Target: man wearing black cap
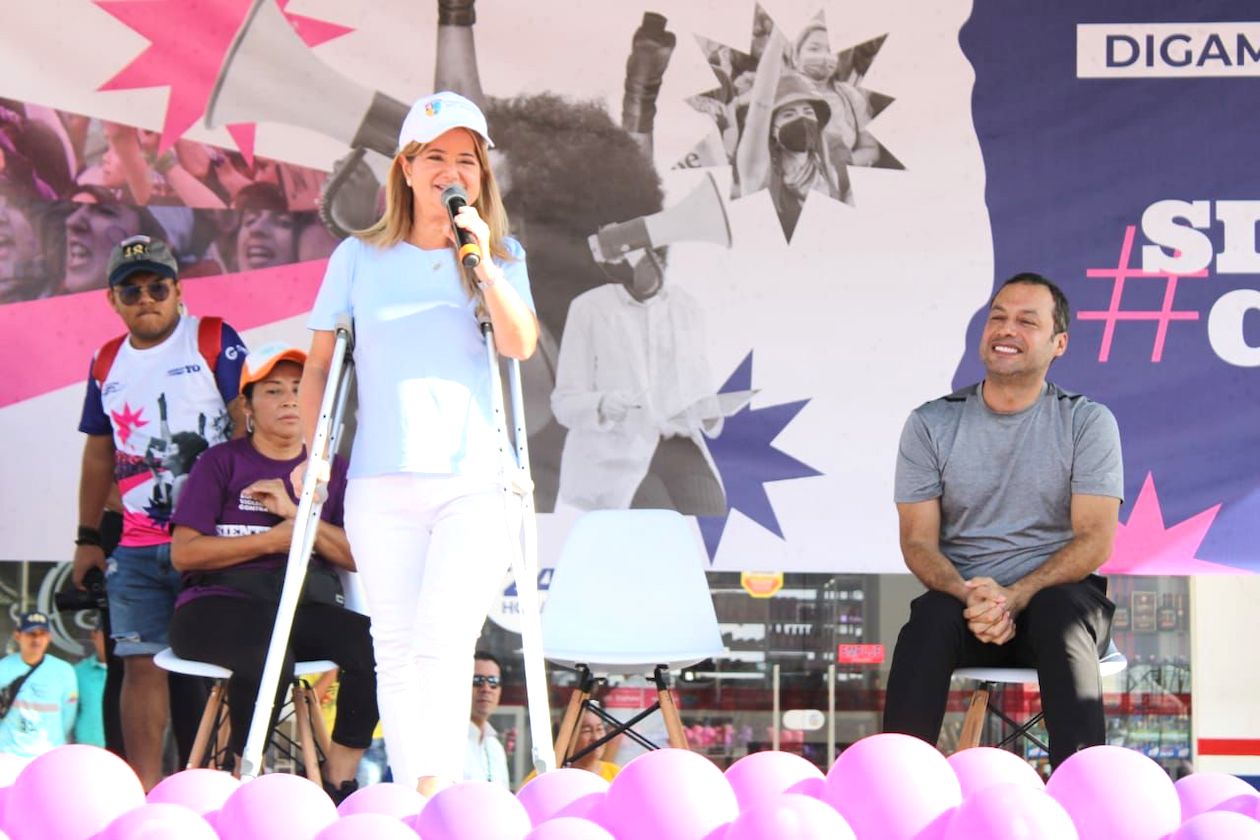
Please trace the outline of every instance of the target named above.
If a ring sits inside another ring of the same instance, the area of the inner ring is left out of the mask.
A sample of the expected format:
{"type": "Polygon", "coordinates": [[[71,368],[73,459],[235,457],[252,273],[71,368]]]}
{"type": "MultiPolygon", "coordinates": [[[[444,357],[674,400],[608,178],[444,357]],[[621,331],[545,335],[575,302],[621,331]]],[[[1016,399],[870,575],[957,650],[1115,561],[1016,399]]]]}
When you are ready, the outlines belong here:
{"type": "Polygon", "coordinates": [[[72,665],[47,653],[51,638],[48,615],[37,610],[20,614],[15,635],[18,651],[0,659],[0,752],[27,758],[33,758],[67,742],[73,728],[77,706],[77,681],[72,665]]]}
{"type": "MultiPolygon", "coordinates": [[[[121,711],[126,756],[147,790],[160,781],[162,741],[171,706],[182,708],[180,701],[170,703],[166,673],[153,664],[153,655],[168,645],[167,631],[181,580],[170,564],[169,520],[182,482],[199,452],[230,437],[234,428],[242,428],[237,407],[240,373],[246,350],[236,331],[219,319],[182,316],[177,263],[166,243],[144,235],[129,237],[114,248],[108,263],[108,299],[128,331],[100,348],[91,364],[80,428],[87,436],[83,458],[74,572],[76,586],[93,567],[105,570],[114,648],[125,663],[121,711]],[[122,498],[124,523],[122,539],[107,563],[100,545],[99,520],[111,488],[116,482],[122,498]]],[[[196,689],[185,706],[195,706],[196,689]]]]}

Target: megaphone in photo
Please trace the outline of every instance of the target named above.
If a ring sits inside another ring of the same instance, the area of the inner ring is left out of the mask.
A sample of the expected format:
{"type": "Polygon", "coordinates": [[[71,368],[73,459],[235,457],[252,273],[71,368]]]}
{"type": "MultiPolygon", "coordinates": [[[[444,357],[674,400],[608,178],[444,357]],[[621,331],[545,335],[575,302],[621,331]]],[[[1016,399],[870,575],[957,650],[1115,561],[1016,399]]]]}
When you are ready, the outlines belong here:
{"type": "Polygon", "coordinates": [[[396,152],[398,134],[410,106],[347,78],[319,60],[284,17],[276,0],[255,0],[221,64],[205,113],[205,123],[210,128],[239,123],[278,122],[310,129],[353,147],[374,150],[390,160],[396,152]]]}
{"type": "Polygon", "coordinates": [[[732,242],[728,217],[715,180],[711,173],[705,173],[705,179],[680,202],[659,212],[622,222],[606,225],[587,239],[594,259],[598,262],[607,263],[623,259],[632,252],[682,242],[710,242],[729,248],[732,242]]]}

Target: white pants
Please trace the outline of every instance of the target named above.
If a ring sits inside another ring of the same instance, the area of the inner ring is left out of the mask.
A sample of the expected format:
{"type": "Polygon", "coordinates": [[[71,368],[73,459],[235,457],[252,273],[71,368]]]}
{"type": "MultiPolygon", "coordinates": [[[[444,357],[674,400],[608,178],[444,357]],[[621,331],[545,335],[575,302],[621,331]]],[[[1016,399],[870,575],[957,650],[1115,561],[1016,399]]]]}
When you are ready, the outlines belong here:
{"type": "Polygon", "coordinates": [[[475,646],[487,614],[511,561],[504,497],[496,482],[457,476],[395,474],[350,480],[345,497],[345,526],[367,602],[375,653],[380,714],[393,780],[413,787],[421,776],[437,776],[452,780],[462,779],[471,706],[471,684],[475,646]]]}

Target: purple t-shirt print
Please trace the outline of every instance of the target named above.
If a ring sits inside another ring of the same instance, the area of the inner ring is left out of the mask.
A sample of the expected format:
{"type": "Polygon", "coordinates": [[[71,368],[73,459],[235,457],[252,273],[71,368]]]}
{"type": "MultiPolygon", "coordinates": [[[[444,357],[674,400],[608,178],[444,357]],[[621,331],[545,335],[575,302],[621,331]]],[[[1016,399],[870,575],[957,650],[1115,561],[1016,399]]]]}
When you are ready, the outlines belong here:
{"type": "MultiPolygon", "coordinates": [[[[304,457],[281,461],[266,457],[256,450],[248,438],[239,438],[211,447],[197,461],[187,479],[171,521],[173,526],[185,526],[205,535],[229,537],[265,532],[281,522],[281,518],[268,512],[261,502],[242,492],[256,481],[281,478],[288,486],[289,476],[304,457]]],[[[333,462],[327,497],[321,512],[321,520],[339,527],[343,526],[343,507],[346,484],[346,461],[337,456],[333,462]]],[[[177,608],[199,596],[216,595],[244,597],[244,593],[227,586],[196,584],[195,579],[199,573],[185,573],[184,587],[177,599],[177,608]]],[[[276,553],[261,556],[221,571],[257,570],[262,573],[274,573],[284,567],[286,554],[276,553]]],[[[319,555],[314,555],[312,563],[328,565],[319,555]]]]}

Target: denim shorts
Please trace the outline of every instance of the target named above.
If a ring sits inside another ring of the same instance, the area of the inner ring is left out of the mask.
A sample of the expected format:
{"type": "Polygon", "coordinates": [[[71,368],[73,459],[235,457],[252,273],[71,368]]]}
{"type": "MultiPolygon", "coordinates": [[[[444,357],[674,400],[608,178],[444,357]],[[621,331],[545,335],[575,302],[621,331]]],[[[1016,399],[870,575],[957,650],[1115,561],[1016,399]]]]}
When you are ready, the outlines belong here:
{"type": "Polygon", "coordinates": [[[112,635],[116,642],[115,651],[121,657],[155,654],[168,646],[168,633],[176,597],[181,587],[181,576],[171,565],[169,544],[138,547],[118,546],[107,561],[106,582],[112,635]]]}

